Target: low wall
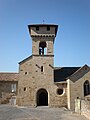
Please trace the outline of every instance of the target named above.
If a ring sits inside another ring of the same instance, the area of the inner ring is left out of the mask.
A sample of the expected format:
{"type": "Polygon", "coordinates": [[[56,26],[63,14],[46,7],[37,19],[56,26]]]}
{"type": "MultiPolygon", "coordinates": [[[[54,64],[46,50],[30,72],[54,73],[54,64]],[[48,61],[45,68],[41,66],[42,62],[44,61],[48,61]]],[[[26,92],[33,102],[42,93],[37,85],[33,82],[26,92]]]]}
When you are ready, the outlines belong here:
{"type": "Polygon", "coordinates": [[[76,99],[75,102],[75,112],[79,114],[84,115],[86,118],[90,119],[90,99],[80,100],[81,99],[76,99]]]}
{"type": "Polygon", "coordinates": [[[0,99],[0,104],[5,104],[9,103],[11,98],[13,97],[11,96],[15,96],[15,93],[8,93],[2,92],[2,97],[0,99]]]}
{"type": "Polygon", "coordinates": [[[90,119],[90,101],[86,100],[81,100],[81,114],[83,115],[89,119],[90,119]]]}

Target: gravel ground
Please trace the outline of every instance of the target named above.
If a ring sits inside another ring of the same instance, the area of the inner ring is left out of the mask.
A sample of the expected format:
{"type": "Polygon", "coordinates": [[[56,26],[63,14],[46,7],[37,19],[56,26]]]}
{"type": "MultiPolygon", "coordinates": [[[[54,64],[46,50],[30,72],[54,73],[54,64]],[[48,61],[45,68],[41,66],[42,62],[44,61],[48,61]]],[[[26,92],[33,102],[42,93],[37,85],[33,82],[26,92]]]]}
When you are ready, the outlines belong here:
{"type": "Polygon", "coordinates": [[[64,108],[57,108],[41,107],[35,107],[37,108],[27,107],[16,106],[6,105],[0,105],[0,120],[89,120],[83,116],[79,115],[76,114],[71,111],[68,110],[64,108]]]}

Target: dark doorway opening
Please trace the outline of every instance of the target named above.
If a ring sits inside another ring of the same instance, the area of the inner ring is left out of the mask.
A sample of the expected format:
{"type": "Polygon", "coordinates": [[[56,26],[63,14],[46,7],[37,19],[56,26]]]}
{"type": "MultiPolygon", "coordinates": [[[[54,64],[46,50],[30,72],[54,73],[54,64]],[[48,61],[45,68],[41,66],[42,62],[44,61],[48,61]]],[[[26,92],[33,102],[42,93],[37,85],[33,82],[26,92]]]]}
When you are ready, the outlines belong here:
{"type": "Polygon", "coordinates": [[[48,94],[46,90],[44,89],[40,89],[37,93],[37,106],[48,106],[48,94]]]}

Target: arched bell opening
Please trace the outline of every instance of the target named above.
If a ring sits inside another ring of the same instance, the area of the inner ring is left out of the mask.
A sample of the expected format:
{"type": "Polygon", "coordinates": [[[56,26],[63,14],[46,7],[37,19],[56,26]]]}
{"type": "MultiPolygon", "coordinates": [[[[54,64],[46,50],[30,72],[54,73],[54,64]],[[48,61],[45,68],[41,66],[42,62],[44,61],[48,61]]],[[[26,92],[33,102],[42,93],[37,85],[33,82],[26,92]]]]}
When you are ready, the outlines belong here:
{"type": "Polygon", "coordinates": [[[47,47],[46,42],[40,42],[39,45],[39,55],[43,55],[47,54],[47,47]]]}

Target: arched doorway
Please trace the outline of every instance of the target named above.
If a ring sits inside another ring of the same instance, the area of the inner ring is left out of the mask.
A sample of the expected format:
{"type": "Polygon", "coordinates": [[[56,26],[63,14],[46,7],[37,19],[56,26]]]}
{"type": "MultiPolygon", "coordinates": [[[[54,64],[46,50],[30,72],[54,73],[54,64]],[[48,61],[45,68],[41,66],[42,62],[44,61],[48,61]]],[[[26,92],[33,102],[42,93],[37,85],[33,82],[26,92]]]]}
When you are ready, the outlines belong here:
{"type": "Polygon", "coordinates": [[[48,106],[48,92],[44,89],[40,89],[37,93],[37,106],[48,106]]]}

